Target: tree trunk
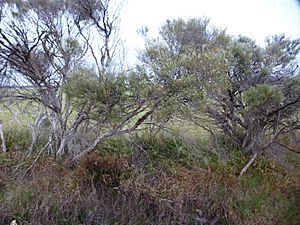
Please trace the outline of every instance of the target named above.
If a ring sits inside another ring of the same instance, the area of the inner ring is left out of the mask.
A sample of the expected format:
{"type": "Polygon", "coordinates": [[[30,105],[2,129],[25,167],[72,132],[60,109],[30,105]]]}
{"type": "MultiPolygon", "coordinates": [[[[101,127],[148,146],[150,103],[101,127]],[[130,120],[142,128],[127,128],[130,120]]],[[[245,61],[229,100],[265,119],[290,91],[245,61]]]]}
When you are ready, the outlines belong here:
{"type": "Polygon", "coordinates": [[[94,150],[98,143],[100,143],[103,139],[113,136],[118,133],[114,130],[111,130],[107,132],[98,136],[93,143],[93,144],[79,154],[75,156],[73,160],[74,162],[78,162],[81,158],[90,152],[94,150]]]}
{"type": "Polygon", "coordinates": [[[84,114],[85,113],[79,112],[73,122],[73,123],[69,129],[66,127],[64,127],[65,130],[63,131],[64,133],[61,138],[61,140],[59,148],[57,151],[56,155],[59,156],[61,156],[66,153],[66,146],[70,143],[68,143],[70,139],[74,136],[77,131],[77,130],[80,125],[84,120],[85,117],[84,114]]]}
{"type": "Polygon", "coordinates": [[[28,149],[28,155],[31,155],[33,150],[34,146],[36,143],[40,134],[40,126],[41,126],[43,121],[48,117],[46,116],[42,116],[40,115],[36,118],[34,126],[31,126],[32,132],[31,144],[30,145],[28,149]]]}
{"type": "Polygon", "coordinates": [[[66,139],[67,139],[66,135],[63,135],[63,138],[62,136],[59,148],[56,153],[57,156],[61,156],[65,153],[66,139]]]}
{"type": "Polygon", "coordinates": [[[2,143],[1,145],[2,149],[3,152],[7,152],[7,150],[5,140],[3,130],[3,126],[1,121],[0,123],[0,136],[2,143]]]}

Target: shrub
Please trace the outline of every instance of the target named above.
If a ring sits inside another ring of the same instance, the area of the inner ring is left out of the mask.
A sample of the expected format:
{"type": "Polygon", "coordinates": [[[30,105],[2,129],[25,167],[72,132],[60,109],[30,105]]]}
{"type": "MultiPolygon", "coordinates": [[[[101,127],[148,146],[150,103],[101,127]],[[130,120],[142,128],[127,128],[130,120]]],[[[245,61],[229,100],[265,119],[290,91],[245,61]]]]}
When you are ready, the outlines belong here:
{"type": "Polygon", "coordinates": [[[105,185],[111,187],[116,187],[120,186],[123,180],[124,179],[129,176],[130,165],[127,158],[115,156],[102,156],[98,153],[95,152],[90,154],[79,162],[79,173],[81,177],[82,177],[84,181],[92,181],[92,184],[98,186],[105,185]]]}

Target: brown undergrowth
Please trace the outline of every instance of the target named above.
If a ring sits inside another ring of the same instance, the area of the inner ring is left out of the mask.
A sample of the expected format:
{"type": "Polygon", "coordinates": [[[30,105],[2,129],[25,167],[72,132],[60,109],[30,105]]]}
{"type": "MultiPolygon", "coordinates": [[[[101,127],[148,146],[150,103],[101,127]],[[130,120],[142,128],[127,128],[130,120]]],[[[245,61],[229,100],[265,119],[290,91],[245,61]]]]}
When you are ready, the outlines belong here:
{"type": "Polygon", "coordinates": [[[24,172],[31,164],[34,158],[22,160],[22,151],[1,154],[0,161],[0,224],[8,224],[15,218],[19,224],[33,225],[102,224],[130,224],[134,225],[145,224],[241,224],[247,225],[270,224],[295,225],[300,222],[300,190],[297,184],[297,178],[291,175],[275,163],[262,156],[257,159],[253,165],[241,179],[236,178],[240,170],[249,159],[237,152],[232,153],[227,162],[220,162],[213,156],[209,158],[207,163],[193,161],[184,150],[184,145],[160,138],[156,140],[142,139],[133,143],[129,141],[127,147],[131,150],[116,154],[100,146],[99,151],[88,155],[72,168],[65,167],[64,160],[58,160],[45,155],[39,159],[25,175],[24,172]],[[172,153],[180,147],[180,156],[172,153]]]}

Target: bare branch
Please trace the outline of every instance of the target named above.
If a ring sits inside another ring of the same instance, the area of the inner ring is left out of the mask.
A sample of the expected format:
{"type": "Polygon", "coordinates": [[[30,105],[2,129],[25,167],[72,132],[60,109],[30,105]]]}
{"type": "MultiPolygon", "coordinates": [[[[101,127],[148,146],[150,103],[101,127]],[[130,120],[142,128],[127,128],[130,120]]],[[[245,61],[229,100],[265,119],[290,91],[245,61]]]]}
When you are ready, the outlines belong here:
{"type": "Polygon", "coordinates": [[[257,154],[256,152],[253,156],[241,171],[238,177],[239,178],[241,178],[243,175],[248,169],[254,161],[256,159],[257,155],[257,154]]]}

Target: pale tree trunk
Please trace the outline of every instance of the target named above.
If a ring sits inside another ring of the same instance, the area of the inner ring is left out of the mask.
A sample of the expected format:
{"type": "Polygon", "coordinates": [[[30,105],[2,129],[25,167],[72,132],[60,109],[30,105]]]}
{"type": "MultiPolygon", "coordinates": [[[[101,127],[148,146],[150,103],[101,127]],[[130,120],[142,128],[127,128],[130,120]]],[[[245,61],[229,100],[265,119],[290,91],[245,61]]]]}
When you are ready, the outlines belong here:
{"type": "Polygon", "coordinates": [[[39,114],[37,117],[33,126],[30,126],[30,127],[32,131],[32,136],[30,145],[28,149],[28,155],[31,155],[33,150],[34,146],[36,143],[38,139],[38,137],[40,133],[40,127],[42,123],[47,117],[48,116],[43,116],[39,114]]]}
{"type": "Polygon", "coordinates": [[[51,134],[49,136],[48,142],[46,146],[48,147],[46,148],[49,154],[53,154],[55,155],[57,148],[59,139],[60,131],[58,127],[58,121],[56,117],[50,114],[48,117],[51,124],[51,134]]]}
{"type": "Polygon", "coordinates": [[[56,156],[62,156],[65,152],[66,141],[67,137],[64,135],[63,135],[60,141],[60,144],[58,149],[56,153],[56,156]]]}
{"type": "MultiPolygon", "coordinates": [[[[68,127],[67,123],[71,112],[70,107],[71,107],[69,99],[66,97],[65,101],[64,106],[61,111],[60,118],[61,134],[59,147],[56,153],[56,156],[62,156],[66,151],[65,149],[67,144],[68,134],[68,127]]],[[[60,103],[61,105],[62,103],[62,98],[61,98],[60,103]]],[[[62,94],[61,94],[61,97],[64,95],[62,94]]],[[[75,119],[76,121],[76,118],[75,119]]]]}
{"type": "Polygon", "coordinates": [[[79,112],[75,118],[72,124],[69,128],[65,127],[64,134],[62,135],[60,145],[58,150],[57,151],[56,155],[58,156],[62,156],[66,151],[66,147],[69,143],[70,139],[76,134],[78,128],[83,121],[84,121],[85,115],[83,112],[79,112]]]}
{"type": "Polygon", "coordinates": [[[98,136],[90,146],[79,154],[74,157],[73,161],[76,162],[78,161],[84,156],[90,152],[94,150],[98,143],[100,143],[102,140],[112,136],[114,136],[118,134],[117,131],[113,130],[111,130],[107,132],[98,136]]]}
{"type": "Polygon", "coordinates": [[[2,143],[1,145],[2,149],[3,152],[7,152],[7,150],[5,140],[3,130],[3,126],[1,121],[0,123],[0,136],[2,143]]]}

